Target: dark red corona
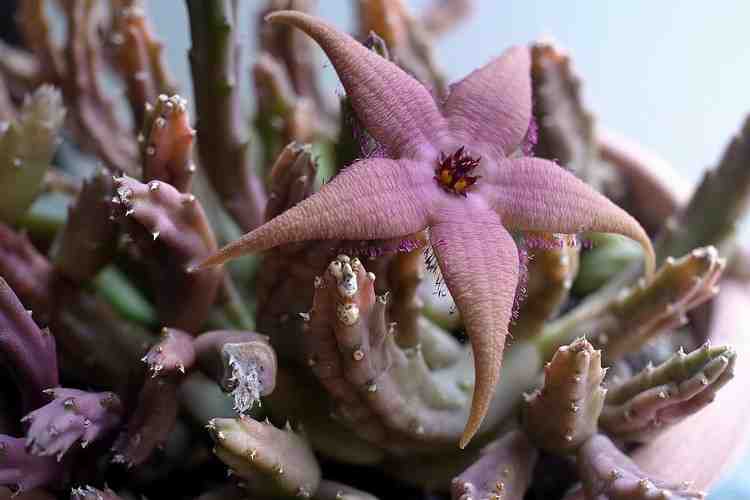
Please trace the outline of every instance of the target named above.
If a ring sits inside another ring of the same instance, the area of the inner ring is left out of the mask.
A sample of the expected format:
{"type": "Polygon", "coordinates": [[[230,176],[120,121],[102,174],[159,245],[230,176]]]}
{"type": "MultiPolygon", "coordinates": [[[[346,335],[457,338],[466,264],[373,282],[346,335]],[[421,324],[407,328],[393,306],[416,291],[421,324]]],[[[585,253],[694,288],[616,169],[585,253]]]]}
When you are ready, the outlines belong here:
{"type": "Polygon", "coordinates": [[[469,176],[480,163],[481,157],[472,158],[465,151],[465,147],[463,146],[450,155],[441,152],[434,178],[438,183],[447,193],[458,194],[466,197],[469,189],[481,176],[469,176]]]}

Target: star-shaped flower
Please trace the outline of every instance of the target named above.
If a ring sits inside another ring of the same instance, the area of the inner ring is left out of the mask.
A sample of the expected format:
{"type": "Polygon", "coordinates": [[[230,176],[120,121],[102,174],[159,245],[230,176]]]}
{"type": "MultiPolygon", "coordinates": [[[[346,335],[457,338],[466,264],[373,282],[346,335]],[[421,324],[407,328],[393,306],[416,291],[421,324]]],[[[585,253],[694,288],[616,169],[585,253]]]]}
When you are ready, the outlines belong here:
{"type": "Polygon", "coordinates": [[[602,195],[553,162],[514,154],[527,132],[531,116],[530,54],[526,47],[514,47],[452,86],[445,103],[437,103],[423,85],[393,64],[320,19],[297,12],[283,11],[270,14],[266,20],[294,25],[316,40],[331,60],[359,118],[370,134],[384,147],[390,158],[363,159],[348,167],[314,195],[209,257],[200,267],[215,266],[246,253],[258,252],[292,242],[320,239],[389,239],[408,236],[426,228],[445,282],[458,307],[472,345],[475,367],[475,384],[471,412],[459,446],[465,447],[481,425],[500,375],[501,361],[519,274],[517,248],[509,230],[573,233],[588,231],[619,233],[639,241],[646,251],[646,275],[652,275],[655,259],[649,238],[637,221],[602,195]]]}

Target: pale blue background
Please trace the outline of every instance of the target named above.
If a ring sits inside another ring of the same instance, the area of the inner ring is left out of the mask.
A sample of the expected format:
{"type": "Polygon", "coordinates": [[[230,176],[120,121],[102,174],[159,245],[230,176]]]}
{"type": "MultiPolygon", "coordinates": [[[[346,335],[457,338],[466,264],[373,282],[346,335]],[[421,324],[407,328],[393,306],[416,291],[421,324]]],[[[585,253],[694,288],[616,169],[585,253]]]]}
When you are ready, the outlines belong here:
{"type": "MultiPolygon", "coordinates": [[[[476,12],[469,22],[442,40],[438,46],[439,61],[449,76],[459,78],[499,53],[510,44],[521,44],[549,35],[571,51],[579,74],[585,78],[584,95],[589,106],[607,127],[620,131],[658,152],[691,181],[697,180],[704,167],[712,166],[750,108],[750,4],[747,0],[679,1],[630,0],[626,1],[476,0],[476,12]]],[[[189,36],[183,2],[154,2],[150,4],[159,31],[166,42],[170,62],[186,87],[189,81],[186,54],[189,36]]],[[[750,499],[750,463],[746,460],[744,465],[711,496],[716,499],[750,499]]],[[[343,27],[352,27],[350,0],[319,0],[321,14],[343,27]]],[[[325,69],[328,88],[333,94],[336,80],[329,67],[325,69]]],[[[251,12],[266,2],[253,0],[242,4],[251,12]]],[[[247,20],[243,26],[248,44],[253,45],[253,37],[248,35],[251,23],[247,20]]],[[[415,8],[427,4],[428,0],[411,0],[415,8]]],[[[321,67],[326,63],[320,55],[321,67]]],[[[749,232],[743,231],[746,241],[749,232]]]]}

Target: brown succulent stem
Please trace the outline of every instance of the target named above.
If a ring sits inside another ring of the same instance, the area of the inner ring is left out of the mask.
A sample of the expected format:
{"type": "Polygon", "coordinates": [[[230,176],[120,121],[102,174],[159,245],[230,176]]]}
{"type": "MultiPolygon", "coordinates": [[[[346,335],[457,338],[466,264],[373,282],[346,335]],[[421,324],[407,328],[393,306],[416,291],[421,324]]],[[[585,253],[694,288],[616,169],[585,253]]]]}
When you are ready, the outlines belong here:
{"type": "Polygon", "coordinates": [[[146,15],[145,8],[143,0],[123,0],[113,14],[113,32],[110,36],[110,40],[114,46],[116,65],[118,70],[125,80],[127,94],[136,127],[141,127],[144,121],[145,104],[154,102],[159,94],[173,95],[177,90],[163,57],[163,45],[156,37],[146,15]]]}
{"type": "Polygon", "coordinates": [[[595,118],[585,106],[581,94],[582,82],[575,72],[571,58],[566,51],[550,41],[540,41],[531,45],[532,65],[532,78],[534,105],[534,116],[537,126],[537,141],[533,148],[535,156],[553,160],[599,190],[619,197],[623,194],[616,191],[620,184],[615,171],[600,161],[595,133],[595,118]]]}
{"type": "Polygon", "coordinates": [[[252,69],[258,105],[255,122],[263,142],[264,158],[263,163],[264,171],[270,169],[282,148],[292,142],[308,143],[318,135],[316,123],[319,119],[312,101],[297,96],[281,63],[268,53],[260,53],[252,69]]]}
{"type": "MultiPolygon", "coordinates": [[[[440,9],[433,9],[423,20],[430,24],[429,28],[411,12],[402,0],[363,0],[359,5],[359,28],[362,38],[373,32],[383,39],[387,45],[392,60],[440,95],[445,95],[447,83],[444,76],[436,63],[433,51],[434,39],[430,29],[441,29],[436,17],[440,15],[440,9]]],[[[461,15],[451,20],[461,19],[461,15]]]]}
{"type": "Polygon", "coordinates": [[[102,3],[94,0],[64,0],[63,6],[68,22],[68,37],[65,49],[65,73],[59,83],[76,119],[85,144],[100,156],[106,167],[114,171],[136,175],[140,169],[138,165],[136,144],[133,137],[117,117],[112,100],[105,92],[102,77],[102,69],[104,65],[99,31],[102,21],[102,3]]]}
{"type": "Polygon", "coordinates": [[[267,23],[264,18],[269,13],[278,10],[293,10],[311,13],[314,9],[315,0],[271,0],[267,9],[263,10],[258,18],[259,46],[266,52],[282,63],[295,93],[299,96],[313,100],[320,111],[325,109],[321,91],[318,85],[317,67],[314,63],[313,45],[310,40],[297,30],[289,26],[267,23]]]}
{"type": "Polygon", "coordinates": [[[45,11],[46,0],[32,0],[20,3],[19,18],[19,27],[23,34],[26,43],[39,61],[39,67],[42,72],[45,81],[57,81],[61,80],[65,72],[63,52],[52,42],[51,29],[45,11]]]}
{"type": "Polygon", "coordinates": [[[540,333],[545,323],[556,315],[569,297],[573,281],[578,271],[580,247],[576,236],[549,233],[533,232],[524,235],[524,244],[528,257],[525,290],[519,291],[523,298],[519,308],[517,321],[510,327],[510,333],[517,339],[530,338],[540,333]]]}
{"type": "Polygon", "coordinates": [[[193,146],[195,131],[191,126],[187,106],[187,101],[178,95],[159,94],[157,98],[145,104],[141,135],[139,137],[144,183],[155,180],[167,182],[183,193],[190,193],[193,175],[197,168],[193,160],[193,146]]]}
{"type": "Polygon", "coordinates": [[[83,284],[93,277],[114,257],[117,241],[117,229],[110,219],[110,202],[114,185],[111,175],[101,170],[85,181],[73,204],[69,207],[67,221],[58,238],[57,250],[53,259],[56,271],[61,273],[79,285],[83,284]]]}
{"type": "Polygon", "coordinates": [[[398,253],[393,259],[388,269],[389,277],[388,282],[392,289],[393,296],[388,313],[391,320],[396,322],[397,335],[396,342],[402,348],[415,348],[420,342],[420,320],[423,303],[421,299],[417,294],[417,289],[425,274],[423,251],[420,248],[407,253],[398,253]]]}

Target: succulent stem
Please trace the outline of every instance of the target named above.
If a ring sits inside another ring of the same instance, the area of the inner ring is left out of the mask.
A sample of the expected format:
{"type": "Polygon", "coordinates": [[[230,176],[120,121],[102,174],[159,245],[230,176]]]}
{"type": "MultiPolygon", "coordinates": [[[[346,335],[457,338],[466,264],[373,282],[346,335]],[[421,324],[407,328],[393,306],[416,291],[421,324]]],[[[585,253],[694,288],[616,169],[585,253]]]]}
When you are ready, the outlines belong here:
{"type": "Polygon", "coordinates": [[[238,41],[236,3],[229,0],[223,0],[206,2],[202,0],[187,0],[192,42],[189,54],[195,90],[196,106],[198,113],[197,129],[201,162],[227,210],[234,218],[243,231],[249,231],[262,224],[265,202],[265,190],[251,163],[249,140],[240,103],[238,83],[239,79],[241,46],[238,41]]]}
{"type": "Polygon", "coordinates": [[[254,494],[294,498],[311,498],[320,483],[320,467],[306,440],[287,426],[286,430],[278,429],[269,423],[263,423],[247,418],[238,419],[213,419],[206,425],[215,443],[214,452],[235,474],[251,481],[246,484],[254,494]]]}
{"type": "Polygon", "coordinates": [[[17,119],[0,128],[0,185],[14,187],[5,191],[0,199],[0,220],[14,225],[25,213],[41,190],[42,183],[59,141],[58,135],[66,113],[60,92],[51,86],[43,85],[26,98],[17,119]]]}
{"type": "Polygon", "coordinates": [[[523,410],[523,422],[530,439],[541,448],[553,453],[564,454],[573,452],[597,431],[597,425],[607,391],[601,386],[606,372],[601,365],[601,352],[594,350],[590,343],[584,339],[579,339],[569,345],[560,347],[545,368],[545,381],[542,387],[527,397],[523,410]]]}

